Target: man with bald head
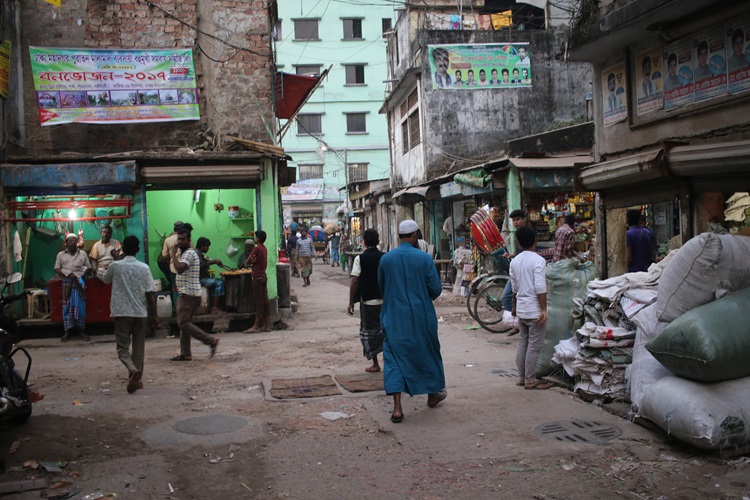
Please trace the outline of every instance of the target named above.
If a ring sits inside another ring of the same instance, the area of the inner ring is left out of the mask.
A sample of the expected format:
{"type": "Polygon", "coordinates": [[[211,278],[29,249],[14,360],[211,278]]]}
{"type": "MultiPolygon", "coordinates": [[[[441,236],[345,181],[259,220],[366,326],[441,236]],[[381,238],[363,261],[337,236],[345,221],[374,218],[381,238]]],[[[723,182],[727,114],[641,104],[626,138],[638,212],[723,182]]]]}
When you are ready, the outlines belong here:
{"type": "Polygon", "coordinates": [[[438,324],[433,301],[442,293],[442,286],[433,259],[418,248],[418,224],[412,220],[404,220],[399,225],[400,246],[382,256],[378,268],[378,280],[383,297],[383,302],[380,319],[385,338],[383,345],[384,361],[384,385],[386,393],[393,396],[394,406],[391,418],[392,423],[401,423],[404,418],[400,394],[406,391],[409,395],[428,394],[427,406],[431,408],[436,406],[447,397],[443,364],[438,337],[438,324]]]}

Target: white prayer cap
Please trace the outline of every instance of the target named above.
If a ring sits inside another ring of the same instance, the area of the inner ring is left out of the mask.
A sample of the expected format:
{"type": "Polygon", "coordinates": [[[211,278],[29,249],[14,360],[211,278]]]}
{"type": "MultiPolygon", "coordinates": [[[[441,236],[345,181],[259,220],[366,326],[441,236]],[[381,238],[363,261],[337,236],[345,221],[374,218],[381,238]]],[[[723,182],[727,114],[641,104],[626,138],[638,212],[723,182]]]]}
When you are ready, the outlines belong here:
{"type": "Polygon", "coordinates": [[[65,241],[72,238],[73,239],[78,240],[78,236],[76,234],[72,233],[68,233],[65,237],[65,241]]]}
{"type": "Polygon", "coordinates": [[[415,232],[419,230],[417,223],[413,220],[407,220],[402,221],[399,225],[398,234],[410,234],[415,232]]]}
{"type": "Polygon", "coordinates": [[[246,239],[245,242],[246,246],[248,244],[254,244],[254,240],[252,239],[246,239]]]}

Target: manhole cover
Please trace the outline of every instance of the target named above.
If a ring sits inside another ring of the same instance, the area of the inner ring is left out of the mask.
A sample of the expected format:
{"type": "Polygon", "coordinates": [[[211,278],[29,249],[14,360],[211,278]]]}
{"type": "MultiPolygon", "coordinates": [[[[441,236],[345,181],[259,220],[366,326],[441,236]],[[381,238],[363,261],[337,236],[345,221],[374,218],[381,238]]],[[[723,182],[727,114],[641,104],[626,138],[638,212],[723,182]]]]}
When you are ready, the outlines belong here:
{"type": "Polygon", "coordinates": [[[503,377],[518,377],[518,373],[517,369],[506,370],[502,369],[491,370],[491,374],[497,375],[503,377]]]}
{"type": "Polygon", "coordinates": [[[617,426],[593,421],[587,421],[574,420],[570,421],[560,421],[547,423],[539,426],[535,429],[535,433],[541,436],[563,442],[599,444],[609,444],[610,441],[620,436],[622,432],[617,426]]]}
{"type": "Polygon", "coordinates": [[[223,415],[214,415],[210,416],[198,417],[184,420],[177,423],[172,428],[178,432],[196,435],[210,435],[228,433],[238,431],[247,425],[246,419],[239,417],[235,417],[223,415]]]}

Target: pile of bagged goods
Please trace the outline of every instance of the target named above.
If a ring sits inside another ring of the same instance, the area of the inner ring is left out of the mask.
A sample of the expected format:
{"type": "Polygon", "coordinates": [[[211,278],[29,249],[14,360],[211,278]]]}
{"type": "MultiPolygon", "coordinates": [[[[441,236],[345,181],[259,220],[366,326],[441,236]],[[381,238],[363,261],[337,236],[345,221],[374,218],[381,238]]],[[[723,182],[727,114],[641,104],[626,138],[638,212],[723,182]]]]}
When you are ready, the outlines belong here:
{"type": "Polygon", "coordinates": [[[603,281],[574,270],[581,268],[573,259],[549,265],[547,270],[549,314],[548,339],[539,359],[538,375],[546,375],[560,366],[575,380],[574,391],[590,398],[631,403],[633,413],[653,422],[673,437],[706,450],[734,448],[750,444],[750,236],[704,233],[692,239],[645,272],[630,273],[603,281]],[[561,290],[549,284],[551,275],[567,276],[576,280],[574,290],[561,290]],[[564,302],[572,306],[566,326],[560,324],[564,302]],[[581,283],[585,288],[585,296],[580,293],[581,283]]]}

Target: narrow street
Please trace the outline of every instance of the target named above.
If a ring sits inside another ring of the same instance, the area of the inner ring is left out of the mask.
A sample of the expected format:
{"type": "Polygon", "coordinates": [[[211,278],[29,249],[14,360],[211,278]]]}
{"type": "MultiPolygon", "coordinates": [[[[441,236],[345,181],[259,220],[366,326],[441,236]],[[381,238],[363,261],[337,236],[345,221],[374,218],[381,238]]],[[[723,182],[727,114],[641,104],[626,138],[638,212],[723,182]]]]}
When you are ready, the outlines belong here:
{"type": "MultiPolygon", "coordinates": [[[[348,277],[339,269],[317,263],[310,288],[302,288],[300,279],[292,278],[292,287],[300,302],[287,330],[258,334],[222,333],[217,356],[208,360],[208,348],[193,342],[193,362],[169,362],[178,349],[178,338],[148,339],[143,390],[126,394],[126,371],[117,359],[113,335],[99,335],[93,330],[90,344],[74,339],[64,344],[53,338],[21,342],[33,355],[31,382],[44,399],[35,405],[33,417],[25,424],[3,430],[0,439],[5,466],[0,482],[46,478],[46,497],[79,490],[78,499],[95,492],[114,493],[121,499],[167,498],[182,499],[223,498],[525,498],[548,499],[577,498],[749,498],[750,460],[723,460],[684,448],[640,426],[614,416],[560,388],[529,392],[515,386],[515,339],[474,329],[461,299],[447,294],[437,300],[448,399],[433,410],[426,406],[426,395],[405,399],[405,421],[399,425],[390,422],[391,401],[382,390],[350,393],[337,382],[347,375],[366,375],[358,334],[358,318],[346,315],[348,277]],[[270,395],[275,380],[328,376],[336,381],[329,395],[308,398],[276,399],[270,395]],[[63,462],[62,473],[29,468],[33,462],[63,462]],[[552,432],[573,421],[579,423],[578,432],[552,432]],[[324,411],[346,414],[335,421],[323,417],[324,411]],[[547,436],[535,430],[546,423],[547,436]]],[[[39,498],[39,489],[14,495],[20,499],[39,498]]]]}

